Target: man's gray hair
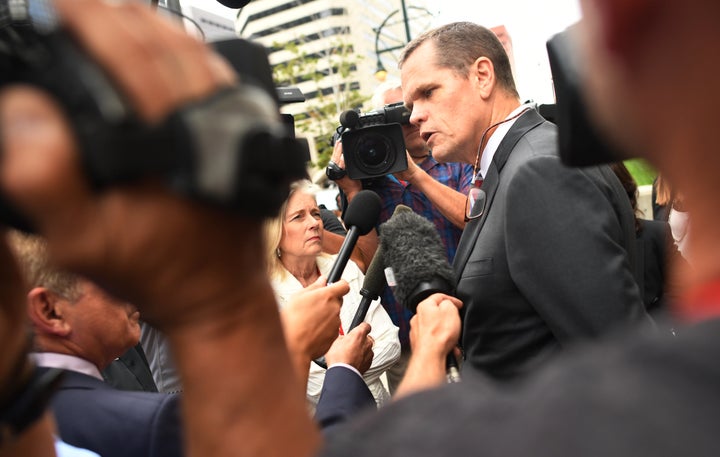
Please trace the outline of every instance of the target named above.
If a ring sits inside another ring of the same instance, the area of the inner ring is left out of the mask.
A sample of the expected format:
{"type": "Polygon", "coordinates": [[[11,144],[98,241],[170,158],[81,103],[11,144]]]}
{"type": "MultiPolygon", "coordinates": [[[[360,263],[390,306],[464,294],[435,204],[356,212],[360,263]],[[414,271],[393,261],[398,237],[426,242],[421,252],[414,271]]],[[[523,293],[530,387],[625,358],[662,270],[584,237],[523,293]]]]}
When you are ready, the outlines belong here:
{"type": "Polygon", "coordinates": [[[388,78],[388,79],[376,87],[372,96],[371,100],[372,110],[381,109],[385,104],[383,98],[386,92],[397,89],[401,89],[401,81],[396,78],[388,78]]]}

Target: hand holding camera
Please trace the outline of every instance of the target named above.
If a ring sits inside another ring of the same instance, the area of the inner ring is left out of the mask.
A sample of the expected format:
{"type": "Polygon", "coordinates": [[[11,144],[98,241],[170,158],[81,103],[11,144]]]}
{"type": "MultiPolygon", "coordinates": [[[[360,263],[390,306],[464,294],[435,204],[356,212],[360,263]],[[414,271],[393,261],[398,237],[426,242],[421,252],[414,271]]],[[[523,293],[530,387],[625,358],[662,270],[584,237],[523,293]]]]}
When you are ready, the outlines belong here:
{"type": "MultiPolygon", "coordinates": [[[[156,13],[141,4],[115,10],[116,20],[108,23],[103,36],[98,32],[102,20],[89,21],[84,19],[105,7],[97,2],[81,1],[89,9],[70,14],[67,1],[58,1],[56,5],[46,0],[0,0],[0,87],[17,83],[30,84],[50,93],[61,105],[73,131],[85,177],[95,190],[151,177],[181,195],[259,218],[273,216],[287,195],[290,182],[305,176],[304,145],[288,135],[273,95],[257,85],[246,83],[236,84],[236,75],[223,59],[173,24],[157,20],[156,13]],[[142,24],[145,19],[155,22],[154,28],[132,36],[122,46],[126,54],[120,54],[117,40],[110,37],[123,35],[125,24],[142,24]]],[[[265,52],[254,52],[259,45],[239,40],[239,51],[254,69],[271,75],[265,52]]],[[[33,224],[5,201],[0,213],[4,221],[28,230],[33,224]]]]}
{"type": "MultiPolygon", "coordinates": [[[[337,150],[337,144],[342,143],[342,154],[344,158],[344,168],[351,179],[358,180],[378,177],[406,170],[408,166],[404,138],[401,126],[409,123],[410,112],[401,102],[387,105],[382,109],[362,114],[351,110],[343,112],[340,116],[341,125],[332,139],[337,150]]],[[[333,153],[333,163],[340,165],[336,158],[333,153]]],[[[328,168],[328,176],[335,172],[328,168]]]]}
{"type": "MultiPolygon", "coordinates": [[[[189,194],[182,192],[184,183],[176,175],[142,174],[97,188],[87,171],[86,152],[76,120],[92,111],[84,103],[69,104],[71,100],[86,101],[93,97],[73,91],[84,89],[76,84],[57,92],[39,84],[16,86],[13,82],[32,82],[18,78],[0,85],[0,121],[1,141],[0,184],[3,195],[47,238],[51,254],[60,266],[82,273],[141,306],[146,322],[161,322],[166,329],[225,315],[238,301],[234,291],[218,292],[226,283],[238,283],[238,274],[253,292],[243,301],[249,306],[268,290],[266,302],[273,302],[266,277],[257,274],[257,259],[262,258],[260,212],[217,209],[219,204],[205,204],[204,199],[222,198],[222,194],[189,194]],[[190,273],[195,281],[186,281],[190,273]]],[[[203,109],[213,102],[207,97],[232,84],[232,73],[217,54],[147,8],[132,2],[116,4],[87,0],[59,0],[55,3],[66,25],[66,38],[86,60],[101,69],[140,118],[148,119],[168,113],[194,100],[203,109]],[[175,82],[167,78],[176,71],[175,82]]],[[[214,162],[213,151],[202,148],[204,139],[176,130],[177,139],[185,138],[195,154],[185,170],[195,170],[198,183],[214,162]]],[[[259,109],[265,99],[247,96],[248,105],[226,106],[222,116],[209,120],[239,130],[235,121],[251,114],[236,111],[259,109]]],[[[159,154],[174,158],[172,145],[150,142],[142,152],[120,149],[116,152],[152,161],[159,154]]],[[[50,55],[46,43],[56,35],[43,35],[26,25],[41,57],[59,61],[66,55],[50,55]]],[[[226,149],[235,155],[237,169],[252,170],[244,153],[256,148],[226,149]]],[[[259,193],[244,192],[241,187],[231,194],[240,201],[266,203],[259,193]]],[[[266,174],[244,175],[243,186],[264,185],[268,180],[266,174]]],[[[275,194],[285,198],[281,183],[290,173],[282,166],[274,176],[278,177],[275,194]]],[[[43,67],[27,66],[12,68],[39,79],[43,67]]],[[[91,151],[111,161],[118,158],[100,147],[91,151]]],[[[6,23],[0,34],[0,43],[16,29],[6,23]]],[[[71,81],[73,73],[49,73],[54,79],[71,81]]],[[[63,68],[68,71],[81,68],[68,63],[63,68]]],[[[275,212],[272,204],[258,209],[275,212]]],[[[221,138],[233,138],[231,128],[221,138]]],[[[29,62],[44,64],[49,60],[35,59],[29,62]]],[[[188,117],[199,111],[188,110],[188,117]]],[[[108,121],[109,128],[120,128],[108,121]]],[[[1,62],[8,54],[0,54],[1,62]]]]}

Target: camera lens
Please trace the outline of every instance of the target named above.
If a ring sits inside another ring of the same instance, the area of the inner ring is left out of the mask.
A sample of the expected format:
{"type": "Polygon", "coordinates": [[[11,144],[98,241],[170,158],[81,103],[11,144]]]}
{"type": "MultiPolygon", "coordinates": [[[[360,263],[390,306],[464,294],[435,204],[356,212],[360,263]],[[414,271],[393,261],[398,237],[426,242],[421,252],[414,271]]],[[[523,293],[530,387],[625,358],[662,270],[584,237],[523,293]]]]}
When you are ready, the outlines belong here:
{"type": "Polygon", "coordinates": [[[407,169],[407,163],[402,129],[399,124],[393,123],[348,130],[342,134],[343,152],[348,176],[352,179],[363,179],[377,177],[407,169]]]}
{"type": "Polygon", "coordinates": [[[357,155],[358,159],[361,165],[369,169],[381,169],[385,167],[391,157],[392,145],[386,136],[374,134],[367,134],[358,142],[357,155]]]}

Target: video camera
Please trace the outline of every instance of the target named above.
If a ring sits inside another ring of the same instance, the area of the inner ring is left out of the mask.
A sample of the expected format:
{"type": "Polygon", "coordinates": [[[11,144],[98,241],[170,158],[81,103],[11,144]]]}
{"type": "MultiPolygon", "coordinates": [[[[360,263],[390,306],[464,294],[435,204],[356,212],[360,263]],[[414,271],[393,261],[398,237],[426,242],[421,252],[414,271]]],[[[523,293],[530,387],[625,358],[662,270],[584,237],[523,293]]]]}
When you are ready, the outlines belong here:
{"type": "MultiPolygon", "coordinates": [[[[242,84],[219,91],[205,100],[182,107],[157,124],[150,125],[138,117],[124,94],[115,85],[105,72],[64,30],[50,0],[0,0],[0,87],[15,83],[32,84],[52,94],[63,108],[75,133],[85,174],[96,189],[146,177],[159,178],[174,192],[259,218],[273,216],[287,197],[290,182],[306,176],[304,144],[291,137],[281,119],[274,86],[269,88],[246,81],[272,81],[271,70],[264,47],[239,38],[233,52],[239,52],[258,78],[247,78],[241,73],[242,84]]],[[[21,229],[31,231],[33,227],[0,194],[0,220],[21,229]]]]}
{"type": "Polygon", "coordinates": [[[408,166],[404,138],[401,126],[408,124],[411,112],[406,108],[402,102],[387,105],[382,109],[362,114],[352,110],[343,112],[340,116],[340,126],[333,137],[333,144],[339,137],[343,145],[343,153],[347,174],[352,179],[361,179],[372,178],[406,170],[408,166]]]}

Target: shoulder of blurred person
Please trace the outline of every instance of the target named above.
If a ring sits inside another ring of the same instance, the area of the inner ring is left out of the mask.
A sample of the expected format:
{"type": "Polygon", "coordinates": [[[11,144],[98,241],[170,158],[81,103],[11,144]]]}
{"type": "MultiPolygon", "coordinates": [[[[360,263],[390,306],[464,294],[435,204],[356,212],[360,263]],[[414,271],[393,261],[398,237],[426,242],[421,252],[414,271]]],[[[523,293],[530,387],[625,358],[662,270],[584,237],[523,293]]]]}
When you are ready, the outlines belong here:
{"type": "Polygon", "coordinates": [[[466,456],[486,453],[490,455],[585,456],[636,456],[639,449],[666,456],[687,452],[696,455],[713,455],[717,442],[713,429],[717,399],[712,387],[720,378],[713,368],[713,360],[720,355],[720,323],[716,321],[697,328],[680,330],[678,337],[625,335],[599,345],[578,347],[545,366],[524,382],[513,387],[501,386],[471,368],[463,369],[463,382],[410,395],[379,411],[372,416],[366,415],[344,426],[329,437],[323,457],[377,455],[396,457],[408,455],[427,456],[445,455],[466,456]],[[687,354],[692,354],[695,363],[687,365],[687,354]],[[668,429],[674,429],[672,438],[665,433],[668,429]],[[558,420],[548,421],[547,414],[553,415],[558,420]],[[663,414],[670,407],[674,415],[663,414]],[[693,379],[709,381],[697,384],[693,379]]]}
{"type": "Polygon", "coordinates": [[[53,398],[52,406],[60,436],[67,443],[94,451],[103,456],[154,455],[171,457],[185,455],[183,449],[183,429],[180,417],[180,397],[176,394],[167,394],[116,390],[101,380],[76,371],[66,370],[60,389],[53,398]]]}
{"type": "MultiPolygon", "coordinates": [[[[63,371],[59,388],[53,397],[51,403],[60,436],[67,443],[108,456],[153,454],[169,456],[181,455],[182,441],[178,405],[178,399],[155,393],[118,390],[102,380],[101,370],[106,369],[113,361],[138,344],[140,332],[137,312],[134,307],[110,295],[88,280],[55,267],[50,263],[45,240],[39,237],[12,232],[9,240],[28,284],[27,309],[34,332],[34,359],[43,373],[53,370],[63,371]]],[[[145,364],[141,357],[137,362],[145,364]]]]}

